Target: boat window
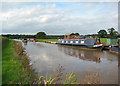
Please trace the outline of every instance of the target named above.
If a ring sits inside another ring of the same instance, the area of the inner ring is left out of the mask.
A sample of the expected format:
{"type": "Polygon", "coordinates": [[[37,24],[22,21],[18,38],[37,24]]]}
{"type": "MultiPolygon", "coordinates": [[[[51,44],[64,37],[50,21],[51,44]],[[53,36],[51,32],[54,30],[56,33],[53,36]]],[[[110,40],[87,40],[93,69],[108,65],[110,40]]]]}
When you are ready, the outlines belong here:
{"type": "Polygon", "coordinates": [[[68,43],[68,41],[65,42],[68,43]]]}
{"type": "Polygon", "coordinates": [[[70,43],[73,43],[73,41],[70,41],[70,43]]]}
{"type": "Polygon", "coordinates": [[[78,40],[75,42],[78,43],[78,40]]]}
{"type": "Polygon", "coordinates": [[[61,42],[64,43],[64,41],[61,42]]]}
{"type": "Polygon", "coordinates": [[[81,44],[84,44],[84,40],[81,40],[81,44]]]}

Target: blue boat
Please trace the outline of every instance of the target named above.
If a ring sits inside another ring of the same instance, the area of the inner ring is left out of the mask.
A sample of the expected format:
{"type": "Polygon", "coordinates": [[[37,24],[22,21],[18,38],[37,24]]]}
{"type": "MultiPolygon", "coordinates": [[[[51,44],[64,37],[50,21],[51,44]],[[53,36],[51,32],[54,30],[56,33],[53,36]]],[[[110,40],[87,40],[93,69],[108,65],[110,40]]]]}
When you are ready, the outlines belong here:
{"type": "Polygon", "coordinates": [[[77,37],[77,39],[74,35],[71,39],[71,35],[67,35],[67,36],[68,37],[64,36],[64,39],[60,39],[58,40],[58,44],[65,45],[79,46],[86,46],[84,47],[96,49],[98,48],[99,49],[103,49],[103,47],[104,47],[102,43],[101,44],[99,38],[95,37],[96,38],[90,37],[81,36],[83,37],[77,37]]]}

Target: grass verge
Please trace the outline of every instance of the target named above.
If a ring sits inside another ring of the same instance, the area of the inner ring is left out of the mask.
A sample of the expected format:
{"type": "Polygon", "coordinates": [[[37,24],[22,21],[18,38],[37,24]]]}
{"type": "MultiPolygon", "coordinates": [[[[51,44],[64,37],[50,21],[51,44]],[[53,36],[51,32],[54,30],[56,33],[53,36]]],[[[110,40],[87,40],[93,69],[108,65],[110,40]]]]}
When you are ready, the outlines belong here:
{"type": "Polygon", "coordinates": [[[57,39],[36,39],[37,42],[45,42],[52,41],[57,42],[59,40],[57,39]]]}
{"type": "Polygon", "coordinates": [[[14,41],[7,38],[2,38],[2,84],[25,84],[34,83],[35,81],[35,76],[32,69],[29,65],[29,58],[28,60],[26,53],[25,55],[24,50],[21,46],[20,43],[14,41]]]}

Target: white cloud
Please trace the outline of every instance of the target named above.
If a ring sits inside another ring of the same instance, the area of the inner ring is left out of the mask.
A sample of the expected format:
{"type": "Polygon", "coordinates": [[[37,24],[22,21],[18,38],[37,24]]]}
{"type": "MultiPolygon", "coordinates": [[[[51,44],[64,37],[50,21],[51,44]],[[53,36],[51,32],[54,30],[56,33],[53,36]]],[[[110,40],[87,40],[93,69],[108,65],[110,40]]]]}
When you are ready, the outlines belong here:
{"type": "Polygon", "coordinates": [[[119,0],[98,0],[100,1],[96,0],[28,0],[30,1],[22,0],[2,0],[2,2],[119,2],[119,0]]]}
{"type": "Polygon", "coordinates": [[[46,34],[62,34],[74,32],[78,32],[81,34],[95,33],[98,32],[98,29],[105,29],[109,27],[113,27],[117,28],[117,15],[113,12],[109,13],[109,15],[105,13],[101,12],[98,11],[100,10],[94,10],[86,12],[86,14],[78,14],[78,16],[74,15],[74,12],[73,14],[70,7],[69,10],[69,14],[68,11],[64,8],[57,8],[56,4],[47,4],[45,5],[41,5],[29,6],[29,5],[23,8],[22,7],[11,10],[3,11],[2,15],[3,27],[3,32],[10,33],[10,32],[17,33],[35,33],[39,31],[44,31],[48,33],[46,34]],[[102,14],[99,14],[100,13],[102,14]],[[72,15],[69,15],[70,14],[72,15]]]}
{"type": "Polygon", "coordinates": [[[56,6],[56,4],[51,4],[53,5],[51,6],[55,8],[56,6]]]}
{"type": "Polygon", "coordinates": [[[87,8],[89,8],[94,7],[99,5],[101,3],[95,2],[90,2],[92,3],[88,3],[84,6],[87,8]]]}

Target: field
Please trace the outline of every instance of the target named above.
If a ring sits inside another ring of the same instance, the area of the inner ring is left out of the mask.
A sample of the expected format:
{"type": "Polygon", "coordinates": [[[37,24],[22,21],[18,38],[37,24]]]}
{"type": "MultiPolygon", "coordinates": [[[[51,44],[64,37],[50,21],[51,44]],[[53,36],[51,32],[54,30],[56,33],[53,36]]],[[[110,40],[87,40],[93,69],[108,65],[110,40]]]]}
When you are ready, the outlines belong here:
{"type": "Polygon", "coordinates": [[[44,42],[53,41],[57,42],[59,40],[57,39],[36,39],[37,42],[44,42]]]}

